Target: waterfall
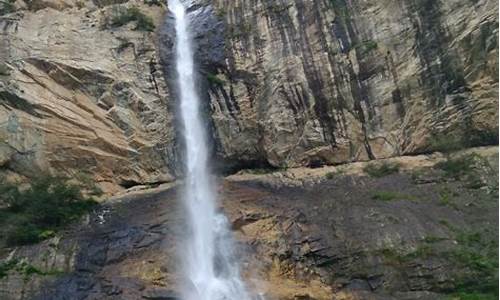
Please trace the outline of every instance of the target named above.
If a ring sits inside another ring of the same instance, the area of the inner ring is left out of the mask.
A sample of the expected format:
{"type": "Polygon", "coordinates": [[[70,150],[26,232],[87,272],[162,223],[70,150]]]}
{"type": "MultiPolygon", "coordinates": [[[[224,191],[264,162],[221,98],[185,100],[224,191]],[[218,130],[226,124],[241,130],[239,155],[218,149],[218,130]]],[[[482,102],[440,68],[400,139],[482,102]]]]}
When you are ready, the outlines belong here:
{"type": "Polygon", "coordinates": [[[240,278],[239,270],[234,256],[229,225],[225,216],[217,212],[216,205],[217,196],[208,165],[208,151],[207,140],[204,123],[200,115],[200,101],[198,97],[194,69],[192,40],[189,29],[189,19],[184,6],[179,0],[168,0],[169,8],[175,17],[176,43],[176,66],[177,70],[182,122],[186,149],[186,172],[184,198],[187,213],[188,233],[186,247],[181,255],[185,274],[190,283],[183,291],[185,300],[243,300],[250,299],[240,278]]]}

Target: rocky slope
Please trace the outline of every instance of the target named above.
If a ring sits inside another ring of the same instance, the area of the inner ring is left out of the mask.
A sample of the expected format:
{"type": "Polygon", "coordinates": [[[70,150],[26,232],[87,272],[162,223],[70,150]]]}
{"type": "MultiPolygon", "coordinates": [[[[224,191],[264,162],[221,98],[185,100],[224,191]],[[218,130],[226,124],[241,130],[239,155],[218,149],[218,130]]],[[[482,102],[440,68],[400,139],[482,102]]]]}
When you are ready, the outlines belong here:
{"type": "MultiPolygon", "coordinates": [[[[235,235],[239,241],[244,273],[251,288],[262,293],[268,300],[331,299],[367,300],[468,299],[447,297],[460,291],[479,297],[498,288],[498,148],[474,149],[475,165],[459,176],[450,176],[438,166],[447,159],[441,155],[406,157],[386,161],[400,164],[400,172],[381,177],[366,176],[366,163],[315,169],[300,168],[266,174],[241,173],[221,180],[219,191],[222,196],[222,207],[232,222],[235,235]]],[[[117,198],[104,205],[84,222],[61,235],[39,245],[3,250],[0,255],[4,274],[0,280],[0,299],[62,299],[177,299],[180,279],[176,259],[178,242],[183,233],[182,218],[175,185],[150,191],[136,192],[117,198]],[[15,265],[5,269],[5,262],[16,260],[15,265]]]]}

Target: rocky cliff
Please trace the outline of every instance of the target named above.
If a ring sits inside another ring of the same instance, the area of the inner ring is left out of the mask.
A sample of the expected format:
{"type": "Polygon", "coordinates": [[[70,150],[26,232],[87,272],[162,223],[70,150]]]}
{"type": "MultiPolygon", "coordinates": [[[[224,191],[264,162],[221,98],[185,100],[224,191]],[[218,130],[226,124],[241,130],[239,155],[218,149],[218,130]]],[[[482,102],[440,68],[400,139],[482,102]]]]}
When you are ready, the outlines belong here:
{"type": "Polygon", "coordinates": [[[61,172],[69,176],[82,171],[92,176],[111,192],[121,185],[126,187],[139,183],[165,182],[172,179],[168,167],[173,140],[172,117],[167,104],[169,97],[155,55],[158,50],[154,31],[136,28],[135,22],[124,24],[117,23],[118,17],[128,14],[126,8],[139,7],[141,13],[136,14],[147,16],[149,23],[161,24],[165,9],[164,5],[130,1],[15,1],[11,12],[0,16],[1,36],[0,41],[0,166],[2,173],[30,176],[45,171],[61,172]]]}
{"type": "MultiPolygon", "coordinates": [[[[498,3],[488,0],[279,0],[194,0],[189,2],[197,49],[198,77],[217,166],[228,172],[244,168],[265,168],[232,175],[219,183],[222,206],[245,253],[242,265],[250,287],[271,299],[439,299],[481,296],[497,298],[498,266],[498,147],[482,148],[463,153],[403,156],[440,150],[450,150],[498,143],[498,3]],[[320,166],[390,157],[397,157],[373,164],[362,162],[337,166],[320,166]],[[387,167],[391,174],[369,174],[387,167]]],[[[157,184],[174,180],[179,173],[182,149],[177,137],[175,74],[172,69],[174,36],[171,17],[165,4],[155,0],[0,0],[0,175],[22,180],[46,171],[82,178],[82,172],[110,193],[139,184],[157,184]]],[[[52,234],[37,245],[0,249],[0,299],[176,299],[179,272],[175,268],[176,239],[183,229],[175,183],[156,189],[130,193],[102,204],[84,220],[52,234]]]]}
{"type": "Polygon", "coordinates": [[[223,157],[251,162],[256,161],[278,167],[337,163],[427,152],[443,137],[468,145],[496,144],[498,139],[498,2],[489,0],[471,1],[404,0],[362,1],[355,0],[283,1],[257,0],[214,0],[213,4],[215,16],[224,23],[210,31],[208,38],[201,38],[203,50],[199,57],[206,75],[218,150],[223,157]],[[224,44],[215,37],[221,30],[225,33],[224,44]],[[212,51],[225,52],[224,56],[210,55],[212,51]],[[210,43],[209,51],[203,43],[210,43]]]}
{"type": "MultiPolygon", "coordinates": [[[[211,123],[215,153],[226,170],[260,166],[285,167],[305,165],[314,166],[426,152],[443,147],[458,147],[493,144],[498,141],[498,3],[490,0],[466,1],[401,1],[389,0],[370,2],[354,0],[288,1],[269,1],[214,0],[191,2],[190,10],[198,46],[197,59],[200,65],[200,88],[205,96],[207,122],[211,123]]],[[[72,175],[84,171],[113,192],[117,187],[170,181],[179,169],[179,148],[175,132],[175,88],[172,64],[173,27],[167,8],[158,1],[133,1],[20,0],[5,2],[0,15],[1,38],[0,93],[0,164],[2,173],[26,176],[48,170],[72,175]],[[127,21],[116,19],[134,7],[153,24],[143,29],[134,11],[127,21]]]]}

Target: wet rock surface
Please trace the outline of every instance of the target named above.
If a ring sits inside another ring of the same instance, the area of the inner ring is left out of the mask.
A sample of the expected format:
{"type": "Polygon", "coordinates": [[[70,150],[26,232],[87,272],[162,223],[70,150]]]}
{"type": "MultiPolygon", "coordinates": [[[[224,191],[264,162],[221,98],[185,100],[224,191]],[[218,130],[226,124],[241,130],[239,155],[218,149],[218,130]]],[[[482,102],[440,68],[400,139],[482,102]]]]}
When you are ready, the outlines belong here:
{"type": "MultiPolygon", "coordinates": [[[[441,299],[465,282],[471,287],[479,287],[486,281],[495,282],[494,277],[498,269],[497,251],[498,245],[498,231],[497,194],[486,188],[471,188],[469,180],[452,178],[432,169],[414,169],[380,178],[339,173],[321,178],[319,183],[302,185],[298,179],[294,188],[290,184],[279,187],[273,179],[260,181],[237,179],[237,185],[228,187],[226,197],[232,202],[231,206],[242,215],[232,221],[244,237],[251,237],[259,262],[265,257],[272,260],[267,262],[268,269],[262,277],[270,284],[269,293],[273,294],[284,278],[293,279],[296,283],[288,286],[288,296],[280,295],[276,299],[294,299],[292,295],[302,293],[313,299],[377,299],[441,299]],[[474,262],[463,258],[466,252],[491,261],[490,271],[474,268],[474,262]],[[291,292],[304,280],[314,286],[313,279],[319,279],[321,285],[291,292]],[[423,182],[415,180],[424,173],[431,177],[441,177],[439,182],[423,182]],[[321,288],[330,287],[330,293],[321,294],[321,288]]],[[[489,173],[492,177],[490,183],[494,187],[498,178],[494,169],[489,173]]],[[[493,154],[491,162],[495,167],[498,158],[493,154]]]]}
{"type": "MultiPolygon", "coordinates": [[[[53,256],[67,257],[72,262],[56,276],[40,276],[44,283],[38,289],[29,291],[30,299],[172,299],[176,299],[174,291],[164,288],[171,281],[167,277],[167,273],[173,274],[175,263],[173,233],[180,224],[175,202],[175,189],[139,197],[122,197],[119,202],[104,206],[90,216],[88,222],[64,234],[64,242],[59,243],[55,252],[48,260],[53,256]]],[[[0,288],[1,299],[23,299],[24,285],[19,286],[20,290],[16,290],[10,285],[0,288]]],[[[13,253],[17,257],[31,256],[22,251],[13,253]]],[[[42,248],[51,246],[49,241],[42,248]]]]}
{"type": "MultiPolygon", "coordinates": [[[[272,299],[441,299],[464,283],[473,287],[489,281],[490,268],[499,268],[490,252],[498,249],[498,232],[497,171],[494,167],[489,171],[478,166],[475,170],[489,179],[480,184],[471,185],[469,176],[451,177],[432,165],[444,159],[439,156],[407,158],[400,172],[379,178],[374,178],[359,173],[357,164],[344,166],[332,174],[332,169],[301,169],[258,175],[241,174],[227,178],[220,183],[221,207],[231,221],[242,261],[243,274],[250,288],[272,299]],[[426,175],[441,180],[421,181],[426,175]],[[486,269],[476,267],[481,263],[486,269]]],[[[136,192],[114,199],[90,216],[88,220],[56,238],[34,246],[2,250],[2,262],[15,258],[25,261],[42,271],[32,274],[12,269],[0,281],[0,299],[178,299],[180,278],[176,255],[183,232],[182,212],[178,200],[178,189],[170,187],[136,192]]],[[[482,157],[486,157],[491,166],[498,166],[498,147],[480,150],[482,157]]]]}
{"type": "Polygon", "coordinates": [[[498,104],[498,46],[498,4],[493,1],[379,1],[375,3],[363,1],[285,1],[263,0],[249,1],[217,0],[208,5],[206,1],[195,1],[194,14],[202,20],[195,26],[197,42],[202,46],[198,52],[201,69],[200,74],[211,112],[216,152],[222,159],[247,168],[269,164],[275,167],[313,166],[429,152],[435,139],[443,135],[471,145],[495,145],[498,140],[497,108],[498,104]]]}

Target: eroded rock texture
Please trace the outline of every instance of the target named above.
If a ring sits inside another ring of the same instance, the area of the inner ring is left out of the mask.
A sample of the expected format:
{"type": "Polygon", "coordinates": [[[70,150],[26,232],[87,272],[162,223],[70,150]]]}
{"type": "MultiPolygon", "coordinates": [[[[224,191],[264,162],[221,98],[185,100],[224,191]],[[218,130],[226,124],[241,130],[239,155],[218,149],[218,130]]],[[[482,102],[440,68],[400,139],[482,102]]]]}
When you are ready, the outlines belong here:
{"type": "Polygon", "coordinates": [[[81,1],[54,1],[14,2],[18,10],[0,17],[1,36],[0,41],[0,166],[3,171],[28,176],[51,170],[71,175],[81,171],[89,173],[105,186],[113,187],[166,181],[172,178],[167,167],[173,141],[171,118],[167,105],[168,95],[155,54],[157,50],[154,32],[135,30],[135,21],[120,27],[109,27],[110,20],[126,7],[137,6],[157,24],[163,21],[164,6],[147,6],[142,2],[129,1],[125,4],[81,1]]]}
{"type": "MultiPolygon", "coordinates": [[[[253,0],[214,0],[214,13],[221,23],[213,28],[202,27],[211,32],[200,39],[199,57],[207,82],[218,150],[222,157],[247,163],[258,161],[276,166],[317,165],[387,157],[428,151],[435,140],[444,135],[453,136],[468,145],[495,144],[498,139],[497,109],[498,103],[498,2],[488,0],[473,1],[395,0],[371,1],[350,0],[288,1],[253,0]],[[216,37],[223,29],[226,43],[220,43],[216,37]],[[224,58],[212,53],[226,52],[224,58]]],[[[205,6],[195,11],[203,17],[205,6]]]]}
{"type": "MultiPolygon", "coordinates": [[[[284,1],[201,0],[189,2],[199,65],[200,92],[204,95],[207,120],[220,164],[226,170],[262,166],[286,167],[304,165],[313,166],[425,152],[444,135],[458,140],[465,146],[497,143],[498,69],[498,4],[491,0],[468,1],[360,1],[356,0],[284,1]]],[[[104,1],[84,2],[68,0],[31,1],[27,3],[20,0],[14,3],[15,11],[0,16],[1,36],[0,109],[0,164],[3,172],[29,176],[44,169],[72,174],[84,171],[112,187],[167,181],[180,170],[180,144],[176,137],[175,114],[175,76],[172,47],[175,39],[172,20],[165,6],[139,1],[104,1]],[[157,33],[134,30],[135,22],[115,27],[106,26],[119,9],[135,6],[154,19],[157,33]]]]}

